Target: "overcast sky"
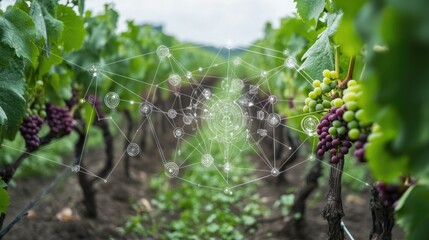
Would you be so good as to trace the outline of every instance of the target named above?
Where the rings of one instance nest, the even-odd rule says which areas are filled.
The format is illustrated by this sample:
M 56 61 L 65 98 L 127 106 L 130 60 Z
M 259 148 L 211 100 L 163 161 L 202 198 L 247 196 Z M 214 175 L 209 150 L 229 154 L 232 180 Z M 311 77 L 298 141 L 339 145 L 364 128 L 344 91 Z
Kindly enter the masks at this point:
M 294 12 L 295 6 L 292 0 L 86 0 L 86 8 L 98 12 L 102 11 L 104 7 L 104 3 L 114 3 L 115 7 L 120 12 L 120 28 L 124 29 L 126 20 L 132 19 L 137 23 L 145 23 L 162 24 L 166 33 L 174 35 L 180 40 L 190 41 L 205 44 L 211 44 L 219 46 L 223 46 L 230 41 L 235 45 L 248 44 L 257 39 L 262 37 L 265 24 L 268 21 L 277 26 L 281 18 Z M 14 1 L 8 0 L 4 0 L 3 5 Z
M 99 11 L 103 9 L 103 2 L 113 2 L 120 13 L 122 25 L 126 19 L 132 19 L 139 23 L 146 23 L 163 24 L 165 32 L 175 36 L 182 40 L 187 40 L 204 44 L 213 44 L 219 46 L 224 46 L 226 42 L 231 41 L 236 44 L 247 44 L 263 36 L 263 31 L 266 21 L 272 22 L 275 26 L 279 24 L 279 19 L 295 11 L 293 0 L 139 0 L 91 0 L 86 0 L 87 8 Z

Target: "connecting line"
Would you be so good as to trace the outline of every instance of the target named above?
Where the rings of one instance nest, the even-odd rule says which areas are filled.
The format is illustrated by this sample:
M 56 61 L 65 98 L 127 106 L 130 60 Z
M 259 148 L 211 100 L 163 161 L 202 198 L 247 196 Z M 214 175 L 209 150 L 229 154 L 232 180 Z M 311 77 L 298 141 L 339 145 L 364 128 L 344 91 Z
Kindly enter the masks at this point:
M 88 137 L 90 128 L 88 125 L 84 141 L 82 150 L 79 161 L 79 166 L 80 166 L 84 155 L 86 144 Z M 89 123 L 93 122 L 93 118 L 95 109 L 94 106 L 91 111 L 89 122 L 91 122 Z
M 291 155 L 286 159 L 284 163 L 283 162 L 279 168 L 280 170 L 288 161 L 298 150 L 308 139 L 310 137 L 308 137 L 294 150 L 296 151 L 293 151 Z
M 127 137 L 122 130 L 117 124 L 112 117 L 108 118 L 110 119 L 121 133 L 128 142 L 128 143 L 132 143 L 131 142 Z
M 342 219 L 341 222 L 341 227 L 344 231 L 350 240 L 354 240 L 353 236 L 351 234 L 344 223 Z
M 155 141 L 160 154 L 162 160 L 164 165 L 167 163 L 167 162 L 164 155 L 163 151 L 158 138 L 156 134 L 155 129 L 151 120 L 149 116 L 148 119 L 149 125 L 153 135 Z

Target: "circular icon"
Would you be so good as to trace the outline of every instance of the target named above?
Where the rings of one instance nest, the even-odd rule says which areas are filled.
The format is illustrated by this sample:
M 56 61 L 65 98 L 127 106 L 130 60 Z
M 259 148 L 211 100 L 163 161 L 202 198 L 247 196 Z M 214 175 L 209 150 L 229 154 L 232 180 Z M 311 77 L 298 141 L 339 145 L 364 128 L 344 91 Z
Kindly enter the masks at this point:
M 142 102 L 140 105 L 139 109 L 140 113 L 142 116 L 146 116 L 146 117 L 151 115 L 153 108 L 152 104 L 148 102 Z
M 164 45 L 160 45 L 156 50 L 156 54 L 157 54 L 159 58 L 164 59 L 162 58 L 168 57 L 170 56 L 170 52 L 169 48 Z
M 304 132 L 310 136 L 312 136 L 316 133 L 317 125 L 319 124 L 319 120 L 317 117 L 310 115 L 304 117 L 301 122 L 301 127 Z
M 276 127 L 280 125 L 281 121 L 281 118 L 279 114 L 275 113 L 271 114 L 269 114 L 266 121 L 267 121 L 268 125 L 272 127 Z
M 268 100 L 271 105 L 272 103 L 272 105 L 277 103 L 278 101 L 278 97 L 274 95 L 272 95 L 268 97 Z
M 138 155 L 140 151 L 140 147 L 135 143 L 130 143 L 127 147 L 126 152 L 127 150 L 128 155 L 133 157 Z
M 184 115 L 183 116 L 183 120 L 184 124 L 189 125 L 191 124 L 193 120 L 193 116 L 189 113 L 188 113 Z
M 181 77 L 177 74 L 171 74 L 168 79 L 169 83 L 173 86 L 179 86 L 181 82 Z
M 206 167 L 210 167 L 213 163 L 214 161 L 213 157 L 209 154 L 205 154 L 205 156 L 204 154 L 201 160 L 202 165 Z
M 216 140 L 220 142 L 230 142 L 238 139 L 243 131 L 244 132 L 246 125 L 246 118 L 240 106 L 232 101 L 226 100 L 219 100 L 221 101 L 211 102 L 208 107 L 208 111 L 210 114 L 207 123 L 209 130 L 208 134 L 210 138 Z
M 278 169 L 276 168 L 272 168 L 271 171 L 271 175 L 275 177 L 277 177 L 280 173 Z
M 173 132 L 174 137 L 179 139 L 183 137 L 185 132 L 184 131 L 182 128 L 178 128 L 178 127 L 174 129 Z
M 110 92 L 106 94 L 104 100 L 105 104 L 107 107 L 112 109 L 117 107 L 119 105 L 120 99 L 117 93 L 113 92 Z
M 297 66 L 297 62 L 295 58 L 290 56 L 286 58 L 285 62 L 285 66 L 288 68 L 295 68 Z
M 177 114 L 177 111 L 173 109 L 169 109 L 167 113 L 167 116 L 172 119 L 176 118 Z
M 165 172 L 168 177 L 171 178 L 177 177 L 179 172 L 179 166 L 175 163 L 173 162 L 169 162 L 164 165 L 164 166 L 166 170 Z

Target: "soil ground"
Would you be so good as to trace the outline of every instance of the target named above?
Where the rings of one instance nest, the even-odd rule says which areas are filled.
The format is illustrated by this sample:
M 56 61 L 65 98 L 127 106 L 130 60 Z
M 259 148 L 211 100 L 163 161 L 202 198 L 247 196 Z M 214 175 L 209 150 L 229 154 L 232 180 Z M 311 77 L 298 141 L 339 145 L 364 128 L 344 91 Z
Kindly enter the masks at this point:
M 82 196 L 76 176 L 72 174 L 67 178 L 35 207 L 29 216 L 23 218 L 4 238 L 13 240 L 34 239 L 52 240 L 57 239 L 107 239 L 111 236 L 115 239 L 135 239 L 129 236 L 122 236 L 118 233 L 117 228 L 123 226 L 129 216 L 135 213 L 132 207 L 132 203 L 143 198 L 150 200 L 154 196 L 154 192 L 148 186 L 148 178 L 163 171 L 161 164 L 154 164 L 153 156 L 157 155 L 157 149 L 153 147 L 144 151 L 139 158 L 131 159 L 131 179 L 124 176 L 123 164 L 119 164 L 107 183 L 100 181 L 96 182 L 98 214 L 98 219 L 87 219 L 84 214 L 85 210 L 81 204 Z M 343 187 L 344 222 L 355 239 L 368 239 L 371 226 L 371 214 L 369 210 L 369 190 L 358 194 Z M 28 179 L 17 179 L 15 188 L 10 188 L 12 202 L 6 221 L 6 225 L 19 212 L 41 191 L 54 179 L 52 178 L 33 177 Z M 324 186 L 320 190 L 320 198 L 310 198 L 306 215 L 306 223 L 304 231 L 307 239 L 327 239 L 327 223 L 322 216 L 327 190 Z M 274 202 L 291 187 L 299 187 L 304 177 L 305 169 L 305 163 L 287 172 L 287 184 L 277 185 L 274 178 L 268 178 L 264 180 L 262 187 L 258 188 L 258 192 L 268 207 L 272 207 Z M 267 239 L 265 233 L 274 232 L 272 239 L 294 239 L 287 236 L 280 236 L 276 234 L 283 228 L 285 224 L 283 219 L 272 216 L 272 220 L 258 222 L 258 232 L 252 236 L 247 236 L 248 239 Z M 57 219 L 56 214 L 66 207 L 70 207 L 73 212 L 73 218 L 69 221 L 61 221 Z M 86 154 L 85 159 L 97 158 L 104 151 L 100 150 L 92 150 Z M 395 226 L 394 233 L 394 239 L 403 239 L 403 233 Z M 116 147 L 118 155 L 123 144 L 121 141 Z

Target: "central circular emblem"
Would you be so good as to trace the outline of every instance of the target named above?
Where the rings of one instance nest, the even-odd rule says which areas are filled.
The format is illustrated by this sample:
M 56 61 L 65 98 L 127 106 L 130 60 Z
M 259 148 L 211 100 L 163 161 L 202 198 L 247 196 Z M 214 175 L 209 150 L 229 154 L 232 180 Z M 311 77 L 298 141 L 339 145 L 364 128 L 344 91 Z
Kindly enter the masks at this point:
M 222 142 L 231 142 L 239 138 L 244 131 L 246 126 L 246 118 L 240 106 L 236 103 L 232 101 L 228 100 L 221 100 L 212 102 L 208 109 L 209 115 L 208 113 L 207 123 L 208 125 L 210 138 Z

